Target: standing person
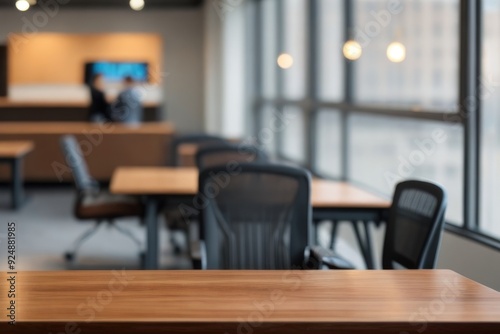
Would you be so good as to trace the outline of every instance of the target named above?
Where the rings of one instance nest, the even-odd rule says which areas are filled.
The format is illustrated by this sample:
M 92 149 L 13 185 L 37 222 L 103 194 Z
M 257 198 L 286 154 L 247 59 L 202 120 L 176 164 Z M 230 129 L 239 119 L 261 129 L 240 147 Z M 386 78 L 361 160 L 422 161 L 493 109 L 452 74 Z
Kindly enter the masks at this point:
M 104 91 L 104 76 L 101 74 L 96 74 L 92 79 L 90 85 L 91 101 L 89 119 L 90 122 L 103 122 L 109 119 L 108 118 L 109 110 L 110 106 L 106 98 Z
M 115 102 L 111 106 L 111 119 L 116 122 L 120 122 L 130 124 L 137 124 L 141 122 L 143 117 L 143 108 L 140 94 L 135 86 L 135 82 L 133 78 L 128 75 L 124 80 L 124 89 L 118 96 Z

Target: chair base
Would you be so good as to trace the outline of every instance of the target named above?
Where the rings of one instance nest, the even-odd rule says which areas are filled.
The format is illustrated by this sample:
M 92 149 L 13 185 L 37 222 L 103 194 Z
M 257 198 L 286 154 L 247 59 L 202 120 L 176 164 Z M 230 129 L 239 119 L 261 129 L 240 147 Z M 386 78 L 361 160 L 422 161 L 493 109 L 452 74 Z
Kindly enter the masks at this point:
M 84 243 L 90 239 L 99 229 L 101 225 L 106 224 L 116 230 L 121 234 L 125 236 L 134 242 L 140 250 L 139 256 L 141 268 L 144 268 L 146 255 L 143 249 L 141 241 L 129 230 L 120 226 L 116 225 L 113 220 L 98 220 L 93 227 L 85 232 L 78 238 L 76 240 L 72 249 L 64 253 L 64 258 L 66 262 L 71 263 L 75 261 L 77 253 Z

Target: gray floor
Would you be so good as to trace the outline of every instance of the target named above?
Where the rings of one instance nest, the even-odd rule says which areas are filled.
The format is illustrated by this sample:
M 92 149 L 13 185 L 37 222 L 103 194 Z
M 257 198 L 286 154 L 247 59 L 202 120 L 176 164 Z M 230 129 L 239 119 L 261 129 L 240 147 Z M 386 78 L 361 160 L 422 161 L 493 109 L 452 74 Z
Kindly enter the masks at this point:
M 6 243 L 7 223 L 13 221 L 17 224 L 17 270 L 23 270 L 114 269 L 139 269 L 138 248 L 133 242 L 115 230 L 104 226 L 89 240 L 82 247 L 73 263 L 66 262 L 63 255 L 71 247 L 75 239 L 92 226 L 92 222 L 80 222 L 75 219 L 72 212 L 74 197 L 74 191 L 69 187 L 31 187 L 27 189 L 28 201 L 20 210 L 14 211 L 9 208 L 10 198 L 6 186 L 1 186 L 0 191 L 0 263 L 0 270 L 7 270 L 7 247 Z M 174 256 L 170 246 L 168 233 L 161 220 L 160 228 L 161 262 L 161 269 L 190 269 L 190 260 L 186 255 Z M 357 266 L 362 267 L 362 262 L 354 242 L 349 226 L 345 225 L 340 228 L 340 237 L 336 245 L 336 250 L 354 262 Z M 127 228 L 144 243 L 145 239 L 145 231 L 137 219 L 118 220 L 119 225 Z M 329 223 L 323 223 L 320 228 L 320 242 L 325 245 L 329 242 L 330 227 Z

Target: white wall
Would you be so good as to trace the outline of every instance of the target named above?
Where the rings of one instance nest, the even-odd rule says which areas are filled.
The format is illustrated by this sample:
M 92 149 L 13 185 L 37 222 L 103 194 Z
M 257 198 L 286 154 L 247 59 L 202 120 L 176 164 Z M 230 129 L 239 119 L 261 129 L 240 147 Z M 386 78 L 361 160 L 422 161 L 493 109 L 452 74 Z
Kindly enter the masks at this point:
M 168 74 L 163 80 L 164 102 L 167 112 L 167 119 L 173 122 L 180 131 L 200 131 L 204 128 L 203 119 L 204 107 L 203 24 L 203 8 L 164 10 L 145 10 L 141 12 L 134 12 L 128 9 L 65 9 L 62 5 L 60 10 L 52 17 L 47 20 L 35 20 L 43 17 L 34 10 L 22 13 L 14 9 L 1 8 L 0 13 L 0 43 L 5 43 L 7 36 L 10 32 L 20 32 L 27 26 L 26 22 L 31 22 L 38 31 L 43 32 L 85 33 L 118 32 L 150 32 L 160 34 L 163 38 L 164 47 L 163 70 Z
M 205 82 L 206 128 L 208 132 L 220 134 L 224 136 L 236 138 L 244 136 L 247 128 L 246 123 L 248 101 L 247 86 L 248 79 L 247 24 L 247 2 L 241 0 L 230 2 L 207 0 L 204 7 L 205 17 L 205 61 L 206 75 Z
M 205 1 L 204 6 L 204 54 L 205 76 L 204 86 L 205 118 L 205 130 L 210 133 L 220 133 L 222 98 L 222 68 L 223 64 L 222 53 L 222 36 L 223 26 L 222 21 L 213 7 L 212 1 Z
M 461 274 L 499 291 L 500 291 L 500 252 L 488 247 L 459 236 L 446 232 L 443 237 L 439 260 L 438 264 L 438 268 L 442 268 L 451 269 Z

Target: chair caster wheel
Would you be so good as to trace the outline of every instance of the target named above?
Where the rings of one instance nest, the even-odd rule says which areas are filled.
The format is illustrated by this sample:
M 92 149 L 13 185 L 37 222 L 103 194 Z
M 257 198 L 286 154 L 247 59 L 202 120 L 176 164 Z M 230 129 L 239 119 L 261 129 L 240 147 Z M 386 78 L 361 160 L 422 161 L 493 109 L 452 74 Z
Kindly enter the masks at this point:
M 65 260 L 69 262 L 72 262 L 74 259 L 74 255 L 75 254 L 71 253 L 68 252 L 64 254 Z

